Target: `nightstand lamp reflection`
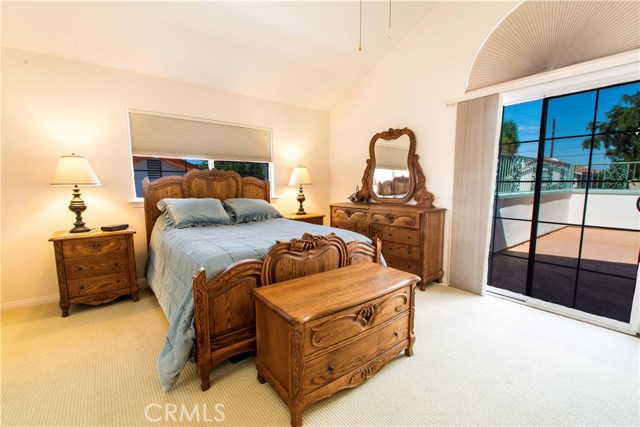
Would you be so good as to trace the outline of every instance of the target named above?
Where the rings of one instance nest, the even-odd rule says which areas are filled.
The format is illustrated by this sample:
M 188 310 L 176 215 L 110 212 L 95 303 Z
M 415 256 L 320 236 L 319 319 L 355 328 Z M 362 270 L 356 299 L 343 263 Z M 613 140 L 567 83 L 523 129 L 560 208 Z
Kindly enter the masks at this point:
M 66 155 L 61 156 L 50 184 L 57 185 L 73 186 L 73 196 L 68 209 L 76 214 L 76 220 L 73 228 L 68 231 L 71 233 L 76 233 L 87 232 L 91 230 L 83 221 L 81 213 L 88 208 L 81 197 L 79 186 L 96 186 L 101 184 L 86 158 L 86 157 L 74 154 Z
M 305 215 L 306 213 L 303 207 L 303 203 L 306 199 L 304 195 L 302 185 L 312 185 L 311 177 L 306 167 L 302 166 L 298 166 L 294 168 L 288 185 L 291 186 L 299 186 L 299 190 L 298 195 L 296 200 L 298 201 L 300 205 L 298 211 L 295 213 L 298 215 Z

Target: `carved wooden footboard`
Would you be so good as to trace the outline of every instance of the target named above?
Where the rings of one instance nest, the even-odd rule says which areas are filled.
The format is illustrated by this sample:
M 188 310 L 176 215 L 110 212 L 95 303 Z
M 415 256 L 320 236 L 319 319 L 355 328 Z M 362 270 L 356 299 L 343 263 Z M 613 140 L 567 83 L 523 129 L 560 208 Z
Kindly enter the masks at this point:
M 251 290 L 256 287 L 271 285 L 281 281 L 322 272 L 362 262 L 380 262 L 380 242 L 376 239 L 373 244 L 362 242 L 345 242 L 334 234 L 326 236 L 316 236 L 305 234 L 302 238 L 284 242 L 278 242 L 269 249 L 261 260 L 245 260 L 234 264 L 207 282 L 204 269 L 200 269 L 196 274 L 193 281 L 195 326 L 196 332 L 196 363 L 201 382 L 201 387 L 204 392 L 210 387 L 209 375 L 214 366 L 232 356 L 256 350 L 255 327 L 255 304 Z
M 204 392 L 210 387 L 209 374 L 214 366 L 232 356 L 243 353 L 255 351 L 255 314 L 253 298 L 251 293 L 252 289 L 261 285 L 262 260 L 245 260 L 234 264 L 207 282 L 205 270 L 201 268 L 194 277 L 193 281 L 194 303 L 194 318 L 196 333 L 196 362 L 201 382 L 201 387 Z

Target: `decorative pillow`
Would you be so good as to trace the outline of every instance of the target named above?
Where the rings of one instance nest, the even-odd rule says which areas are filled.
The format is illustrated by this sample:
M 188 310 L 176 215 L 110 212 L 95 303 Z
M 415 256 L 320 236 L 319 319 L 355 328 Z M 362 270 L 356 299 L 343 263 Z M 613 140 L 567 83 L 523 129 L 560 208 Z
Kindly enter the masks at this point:
M 223 200 L 224 207 L 228 213 L 236 223 L 240 223 L 252 221 L 260 221 L 275 218 L 281 218 L 284 216 L 279 212 L 265 200 L 261 199 L 241 198 L 232 198 Z
M 184 199 L 164 198 L 158 202 L 158 208 L 165 213 L 168 227 L 185 228 L 195 226 L 199 226 L 219 224 L 231 224 L 231 219 L 225 210 L 220 200 L 211 198 L 188 198 Z

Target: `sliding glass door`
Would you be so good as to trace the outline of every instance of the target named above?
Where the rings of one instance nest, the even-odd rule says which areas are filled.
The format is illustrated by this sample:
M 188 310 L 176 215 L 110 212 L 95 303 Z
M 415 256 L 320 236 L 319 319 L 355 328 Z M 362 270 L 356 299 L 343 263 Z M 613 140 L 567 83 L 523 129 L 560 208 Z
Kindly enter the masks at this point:
M 491 286 L 589 313 L 629 323 L 640 252 L 640 111 L 640 82 L 626 84 L 506 106 L 504 110 L 498 164 L 488 282 Z

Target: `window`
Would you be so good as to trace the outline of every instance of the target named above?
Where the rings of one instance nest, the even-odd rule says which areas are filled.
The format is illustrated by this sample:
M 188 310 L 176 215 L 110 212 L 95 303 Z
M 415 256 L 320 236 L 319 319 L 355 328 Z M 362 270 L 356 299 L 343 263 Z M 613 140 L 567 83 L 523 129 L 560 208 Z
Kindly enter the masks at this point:
M 134 180 L 136 197 L 142 197 L 142 182 L 145 177 L 148 177 L 150 181 L 163 177 L 174 175 L 181 176 L 190 171 L 196 169 L 202 170 L 215 169 L 233 171 L 239 173 L 242 177 L 249 176 L 255 177 L 262 180 L 269 180 L 270 163 L 231 161 L 224 161 L 196 159 L 180 159 L 137 156 L 133 155 L 132 159 L 134 171 Z
M 252 176 L 262 179 L 269 179 L 272 163 L 271 150 L 272 134 L 271 129 L 246 126 L 193 118 L 134 110 L 129 110 L 129 122 L 136 197 L 142 197 L 142 180 L 146 177 L 152 180 L 171 175 L 183 175 L 193 169 L 216 169 L 237 171 L 241 176 Z
M 638 268 L 638 255 L 640 248 L 640 224 L 636 206 L 640 193 L 640 81 L 504 106 L 498 164 L 488 282 L 491 286 L 623 322 L 629 322 Z

